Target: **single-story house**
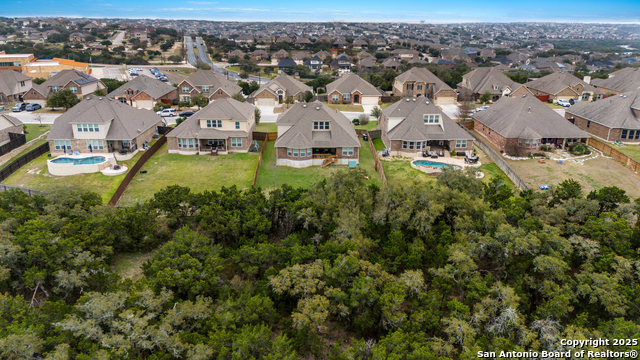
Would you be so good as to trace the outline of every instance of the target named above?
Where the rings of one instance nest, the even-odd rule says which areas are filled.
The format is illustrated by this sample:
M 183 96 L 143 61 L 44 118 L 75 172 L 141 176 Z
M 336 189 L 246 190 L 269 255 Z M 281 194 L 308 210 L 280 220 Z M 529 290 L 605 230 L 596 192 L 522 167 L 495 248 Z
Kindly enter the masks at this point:
M 129 81 L 120 87 L 108 94 L 109 99 L 114 99 L 138 108 L 153 109 L 155 104 L 159 102 L 167 104 L 172 104 L 173 100 L 178 98 L 177 92 L 177 88 L 169 84 L 147 76 L 136 76 L 133 80 Z
M 351 162 L 359 163 L 359 154 L 360 142 L 351 121 L 339 111 L 331 109 L 321 102 L 317 101 L 312 103 L 298 103 L 285 112 L 279 115 L 276 122 L 278 133 L 278 137 L 275 143 L 277 164 L 292 167 L 325 166 L 332 164 L 347 165 Z
M 258 106 L 276 106 L 277 104 L 284 103 L 288 97 L 294 98 L 294 101 L 301 101 L 308 90 L 312 92 L 313 88 L 286 74 L 282 74 L 263 85 L 250 96 L 254 99 L 254 104 Z
M 249 150 L 253 142 L 253 132 L 255 128 L 255 107 L 250 104 L 238 101 L 231 98 L 222 98 L 212 102 L 188 118 L 166 135 L 169 153 L 174 153 L 186 155 L 193 155 L 197 154 L 204 155 L 212 155 L 245 152 Z
M 399 155 L 413 157 L 425 150 L 432 150 L 464 151 L 472 149 L 473 137 L 461 127 L 450 119 L 446 114 L 431 101 L 423 97 L 413 97 L 402 99 L 384 109 L 379 124 L 382 134 L 382 139 L 386 147 L 390 150 L 392 155 Z
M 356 74 L 347 74 L 325 86 L 327 87 L 328 102 L 332 104 L 340 104 L 344 103 L 370 105 L 377 105 L 384 93 L 380 90 L 369 83 Z
M 602 91 L 605 96 L 614 95 L 620 95 L 618 94 L 634 91 L 640 88 L 640 67 L 629 67 L 610 73 L 607 79 L 593 79 L 590 83 Z
M 511 93 L 512 96 L 517 97 L 527 94 L 534 96 L 545 102 L 551 99 L 555 104 L 560 99 L 569 101 L 570 99 L 587 101 L 602 97 L 602 91 L 569 73 L 561 72 L 556 72 L 521 85 Z

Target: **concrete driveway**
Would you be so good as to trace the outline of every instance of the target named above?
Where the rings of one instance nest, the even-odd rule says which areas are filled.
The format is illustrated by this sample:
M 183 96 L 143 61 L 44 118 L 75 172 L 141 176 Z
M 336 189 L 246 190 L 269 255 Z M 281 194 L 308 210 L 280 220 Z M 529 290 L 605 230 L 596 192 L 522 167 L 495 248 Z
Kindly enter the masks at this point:
M 456 113 L 458 110 L 458 105 L 456 104 L 441 104 L 443 105 L 438 105 L 442 110 L 449 118 L 453 119 L 457 118 Z
M 55 114 L 41 113 L 36 113 L 23 111 L 18 113 L 16 112 L 5 112 L 5 114 L 15 117 L 21 121 L 25 124 L 41 124 L 37 119 L 36 121 L 36 116 L 40 115 L 42 120 L 42 124 L 53 124 L 54 122 L 61 114 L 53 113 Z

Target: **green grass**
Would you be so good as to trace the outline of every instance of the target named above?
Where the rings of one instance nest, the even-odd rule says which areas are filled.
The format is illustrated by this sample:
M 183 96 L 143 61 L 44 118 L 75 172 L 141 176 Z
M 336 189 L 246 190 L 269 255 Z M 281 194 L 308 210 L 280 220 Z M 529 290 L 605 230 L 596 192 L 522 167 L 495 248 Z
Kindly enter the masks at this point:
M 360 105 L 354 104 L 330 104 L 324 103 L 327 105 L 332 109 L 340 111 L 355 112 L 364 112 L 364 108 Z
M 245 189 L 251 187 L 258 159 L 258 153 L 245 153 L 215 156 L 205 155 L 190 155 L 168 154 L 167 145 L 163 145 L 155 155 L 150 158 L 142 169 L 148 172 L 144 174 L 137 173 L 120 200 L 119 205 L 125 206 L 151 199 L 156 192 L 171 185 L 189 186 L 193 192 L 201 192 L 205 190 L 220 190 L 223 186 L 228 187 L 235 185 L 240 189 Z
M 366 125 L 353 126 L 355 127 L 355 129 L 372 130 L 378 127 L 378 121 L 371 121 Z
M 47 142 L 47 138 L 43 139 L 42 139 L 35 142 L 30 146 L 21 152 L 12 157 L 7 162 L 2 165 L 0 165 L 0 170 L 5 168 L 7 166 L 13 161 L 21 156 L 25 155 L 25 154 L 43 144 Z
M 381 105 L 377 105 L 382 109 L 384 109 L 389 106 L 393 104 L 394 103 L 382 103 Z
M 347 170 L 346 166 L 331 166 L 324 168 L 318 166 L 314 166 L 303 168 L 296 168 L 285 166 L 273 166 L 276 162 L 276 150 L 274 146 L 275 142 L 268 142 L 262 162 L 256 185 L 264 190 L 268 190 L 281 186 L 285 183 L 296 188 L 307 188 L 334 172 L 343 169 Z M 381 186 L 381 179 L 378 173 L 374 171 L 373 155 L 370 150 L 368 144 L 361 140 L 360 166 L 368 172 L 370 181 Z
M 255 131 L 260 132 L 277 132 L 277 127 L 275 123 L 261 123 L 257 125 Z
M 485 183 L 489 183 L 492 179 L 500 176 L 504 178 L 506 184 L 513 189 L 517 189 L 514 184 L 505 174 L 495 163 L 489 163 L 487 164 L 482 164 L 478 169 L 483 172 L 486 176 L 481 180 Z
M 614 148 L 625 154 L 629 156 L 637 161 L 640 161 L 640 145 L 630 145 L 618 146 L 612 145 Z
M 35 124 L 30 124 L 28 125 L 24 125 L 27 131 L 26 137 L 26 141 L 28 142 L 32 140 L 49 131 L 51 127 L 51 125 L 42 125 L 42 126 Z
M 155 254 L 155 250 L 147 253 L 122 253 L 114 256 L 112 264 L 112 270 L 121 276 L 122 278 L 127 279 L 137 280 L 143 277 L 142 265 Z
M 23 186 L 47 192 L 57 189 L 71 188 L 95 192 L 101 196 L 103 203 L 107 203 L 113 195 L 123 179 L 126 175 L 112 176 L 105 176 L 99 172 L 90 174 L 81 174 L 77 175 L 60 177 L 50 175 L 47 170 L 47 162 L 48 156 L 45 154 L 34 160 L 20 169 L 2 183 L 10 185 Z M 130 169 L 143 153 L 139 151 L 131 160 L 125 161 L 119 161 L 119 164 L 123 164 Z
M 376 151 L 380 151 L 386 148 L 382 139 L 373 139 L 372 141 L 376 150 Z
M 263 72 L 259 72 L 261 73 L 247 73 L 248 75 L 258 77 L 267 78 L 267 79 L 275 77 L 275 75 L 273 74 L 267 74 Z M 229 66 L 225 68 L 225 69 L 229 71 L 235 72 L 239 74 L 243 72 L 240 68 L 239 66 Z
M 546 102 L 544 103 L 548 105 L 546 106 L 548 106 L 553 109 L 564 109 L 564 107 L 560 105 L 550 103 Z
M 407 185 L 411 184 L 416 181 L 423 183 L 433 182 L 437 178 L 429 176 L 425 173 L 411 167 L 410 161 L 394 160 L 396 161 L 383 161 L 382 163 L 385 175 L 389 184 L 394 183 L 396 184 Z

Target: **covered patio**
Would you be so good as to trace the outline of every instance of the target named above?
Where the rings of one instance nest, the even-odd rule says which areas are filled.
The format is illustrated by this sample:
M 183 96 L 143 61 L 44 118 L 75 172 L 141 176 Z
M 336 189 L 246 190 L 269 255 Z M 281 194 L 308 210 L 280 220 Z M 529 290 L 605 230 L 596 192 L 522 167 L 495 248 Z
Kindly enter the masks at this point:
M 199 143 L 199 151 L 202 153 L 209 153 L 212 155 L 227 154 L 227 139 L 198 139 Z

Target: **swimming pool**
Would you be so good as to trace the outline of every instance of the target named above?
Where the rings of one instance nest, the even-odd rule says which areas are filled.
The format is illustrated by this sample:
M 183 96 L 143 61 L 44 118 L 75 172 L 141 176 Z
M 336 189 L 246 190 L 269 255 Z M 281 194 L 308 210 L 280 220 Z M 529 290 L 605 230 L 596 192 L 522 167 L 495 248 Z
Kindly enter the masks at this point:
M 430 166 L 438 168 L 447 168 L 460 169 L 461 167 L 459 166 L 446 164 L 444 163 L 434 162 L 426 160 L 417 160 L 412 162 L 415 165 Z
M 82 165 L 86 165 L 99 164 L 105 162 L 106 158 L 103 156 L 92 156 L 90 157 L 78 158 L 58 157 L 49 161 L 56 164 L 65 164 Z

